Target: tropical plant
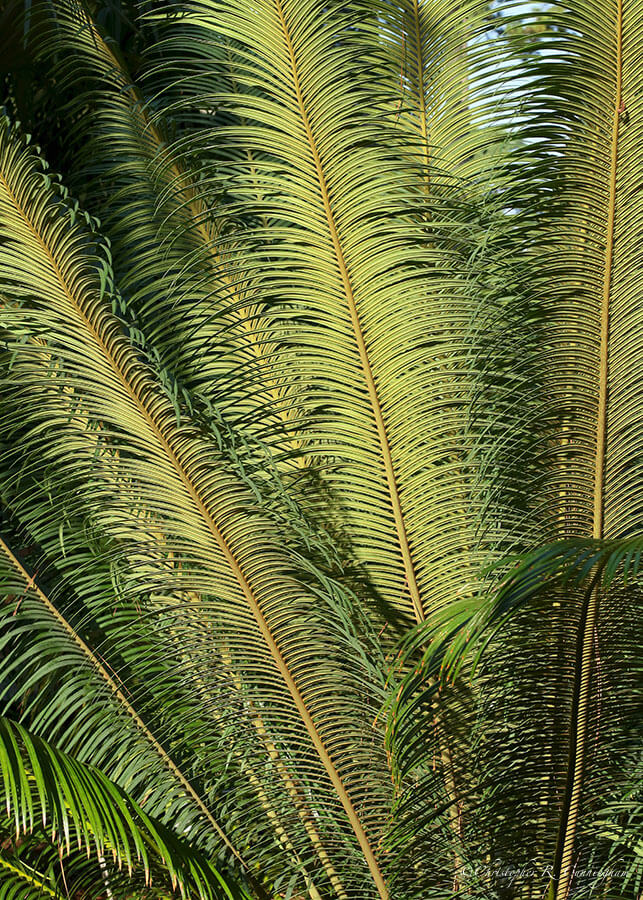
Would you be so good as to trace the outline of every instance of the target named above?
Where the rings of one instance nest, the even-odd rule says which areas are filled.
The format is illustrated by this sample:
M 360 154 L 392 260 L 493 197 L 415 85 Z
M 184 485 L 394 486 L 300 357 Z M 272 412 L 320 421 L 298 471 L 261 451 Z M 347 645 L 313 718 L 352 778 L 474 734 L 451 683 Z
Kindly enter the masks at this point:
M 193 897 L 424 900 L 466 897 L 622 900 L 642 890 L 639 701 L 643 498 L 641 352 L 643 318 L 640 174 L 643 14 L 641 0 L 571 0 L 532 4 L 476 0 L 207 0 L 149 3 L 12 2 L 2 7 L 11 51 L 0 136 L 1 460 L 0 752 L 7 815 L 0 823 L 0 897 Z

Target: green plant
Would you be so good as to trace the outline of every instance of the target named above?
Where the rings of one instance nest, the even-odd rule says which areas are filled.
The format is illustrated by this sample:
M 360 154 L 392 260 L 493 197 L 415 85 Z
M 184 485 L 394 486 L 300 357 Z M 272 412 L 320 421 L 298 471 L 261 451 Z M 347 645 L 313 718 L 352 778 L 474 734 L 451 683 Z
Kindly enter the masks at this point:
M 1 677 L 6 733 L 23 741 L 5 788 L 21 842 L 2 845 L 15 896 L 109 897 L 160 896 L 176 878 L 191 896 L 386 898 L 620 898 L 641 889 L 638 754 L 641 538 L 639 337 L 642 325 L 638 158 L 643 6 L 633 0 L 525 4 L 412 0 L 257 0 L 128 5 L 57 1 L 26 6 L 19 28 L 28 68 L 47 86 L 27 99 L 10 74 L 0 141 L 0 273 L 3 385 Z M 59 763 L 46 782 L 50 802 L 98 851 L 87 861 L 59 836 L 34 833 L 15 785 L 41 785 L 38 753 Z M 139 865 L 130 880 L 117 873 L 129 844 L 153 856 L 151 890 Z M 64 784 L 88 784 L 101 803 L 72 805 Z

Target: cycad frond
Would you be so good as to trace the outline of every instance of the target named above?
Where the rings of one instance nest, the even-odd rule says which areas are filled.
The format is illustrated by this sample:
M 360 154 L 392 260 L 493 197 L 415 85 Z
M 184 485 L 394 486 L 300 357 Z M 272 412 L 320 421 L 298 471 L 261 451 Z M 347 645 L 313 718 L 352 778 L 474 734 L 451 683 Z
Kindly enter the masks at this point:
M 546 293 L 551 335 L 545 363 L 556 360 L 548 382 L 550 395 L 558 398 L 562 414 L 550 486 L 560 497 L 550 526 L 556 536 L 589 535 L 596 539 L 625 538 L 640 530 L 642 518 L 641 497 L 629 473 L 637 472 L 643 449 L 639 435 L 643 412 L 637 385 L 637 349 L 643 324 L 639 288 L 642 266 L 639 217 L 631 202 L 640 179 L 636 162 L 641 136 L 636 110 L 640 100 L 642 72 L 635 48 L 643 38 L 643 11 L 639 5 L 616 0 L 602 5 L 599 19 L 584 4 L 574 3 L 556 8 L 551 20 L 572 32 L 548 65 L 550 94 L 556 106 L 551 118 L 559 137 L 547 149 L 564 151 L 552 168 L 559 181 L 560 215 L 554 216 L 548 242 L 552 252 L 543 260 L 553 278 Z M 611 789 L 608 770 L 598 779 L 590 773 L 592 715 L 600 715 L 601 646 L 616 623 L 621 623 L 619 592 L 605 594 L 594 589 L 581 606 L 570 739 L 574 757 L 570 763 L 557 850 L 555 897 L 566 898 L 579 849 L 577 835 L 584 811 L 587 825 L 595 799 Z
M 109 856 L 119 868 L 124 867 L 130 872 L 140 864 L 149 880 L 151 858 L 159 858 L 174 888 L 177 884 L 201 897 L 231 897 L 223 878 L 187 845 L 183 845 L 167 830 L 147 816 L 138 805 L 99 771 L 60 752 L 12 721 L 3 717 L 0 721 L 0 753 L 3 781 L 3 804 L 12 818 L 16 836 L 33 831 L 41 823 L 60 845 L 61 855 L 69 855 L 73 844 L 102 858 Z
M 458 515 L 459 530 L 466 533 L 467 481 L 457 447 L 458 417 L 470 401 L 466 386 L 452 383 L 465 365 L 462 341 L 471 313 L 459 284 L 462 274 L 448 259 L 458 251 L 442 240 L 438 248 L 423 226 L 422 199 L 411 197 L 419 170 L 386 108 L 391 92 L 385 83 L 388 63 L 363 35 L 372 36 L 372 11 L 349 4 L 323 14 L 316 3 L 265 3 L 248 10 L 231 5 L 197 4 L 179 20 L 169 45 L 178 61 L 203 45 L 202 69 L 182 84 L 183 105 L 195 109 L 218 103 L 236 119 L 216 132 L 203 127 L 195 139 L 196 147 L 224 139 L 233 147 L 247 147 L 257 159 L 251 167 L 236 159 L 209 177 L 212 167 L 204 169 L 203 190 L 214 196 L 224 182 L 248 221 L 269 222 L 250 230 L 256 237 L 236 258 L 241 270 L 252 272 L 255 294 L 264 304 L 271 349 L 263 364 L 268 381 L 284 385 L 293 407 L 290 427 L 307 458 L 323 474 L 338 502 L 350 545 L 390 607 L 418 620 L 455 588 L 451 580 L 466 552 L 454 526 L 448 564 L 444 565 L 443 521 Z M 215 61 L 228 41 L 239 92 L 222 91 Z
M 230 843 L 205 803 L 171 756 L 153 734 L 133 704 L 135 698 L 126 689 L 113 669 L 109 671 L 103 655 L 91 649 L 81 635 L 40 587 L 35 575 L 29 575 L 4 538 L 0 538 L 0 573 L 5 602 L 1 615 L 0 644 L 4 650 L 2 701 L 8 708 L 30 707 L 29 718 L 40 731 L 45 730 L 82 759 L 92 759 L 106 768 L 108 774 L 130 791 L 140 792 L 139 780 L 142 773 L 154 771 L 154 780 L 159 788 L 151 805 L 149 796 L 142 803 L 151 813 L 190 829 L 193 840 L 199 840 L 199 831 L 203 831 L 202 818 L 225 846 Z M 64 689 L 47 693 L 46 698 L 29 699 L 34 683 L 47 670 Z M 73 744 L 65 734 L 65 723 L 71 718 L 73 722 Z M 81 560 L 75 552 L 72 559 L 77 568 Z M 139 772 L 131 771 L 133 759 Z M 136 727 L 128 728 L 127 719 Z M 60 582 L 54 589 L 60 593 Z
M 399 0 L 199 0 L 146 6 L 144 32 L 159 39 L 137 64 L 136 88 L 113 45 L 74 0 L 54 0 L 38 51 L 54 82 L 70 92 L 71 182 L 105 224 L 111 247 L 26 146 L 7 126 L 0 134 L 0 283 L 4 348 L 2 488 L 12 523 L 47 561 L 37 587 L 15 553 L 7 555 L 7 584 L 22 583 L 23 600 L 2 610 L 0 639 L 8 651 L 1 692 L 35 734 L 60 736 L 60 750 L 106 757 L 106 772 L 150 812 L 176 810 L 200 849 L 236 848 L 257 895 L 442 900 L 451 896 L 618 900 L 640 886 L 640 768 L 637 762 L 641 531 L 640 234 L 638 150 L 643 6 L 640 0 L 573 0 L 539 4 Z M 145 797 L 133 752 L 138 747 L 160 780 Z M 115 718 L 90 734 L 100 707 Z M 514 868 L 509 885 L 496 869 L 505 861 Z M 385 656 L 402 633 L 401 652 Z M 607 880 L 587 872 L 608 867 Z
M 420 0 L 376 4 L 382 34 L 382 48 L 391 64 L 391 86 L 397 81 L 397 125 L 408 128 L 413 136 L 414 151 L 422 160 L 422 189 L 438 197 L 450 196 L 451 201 L 462 190 L 483 196 L 492 184 L 497 188 L 500 170 L 490 182 L 493 166 L 503 165 L 502 152 L 509 141 L 507 125 L 515 113 L 515 105 L 520 95 L 516 89 L 521 73 L 520 61 L 504 39 L 489 38 L 498 22 L 499 11 L 483 0 L 471 0 L 458 4 Z M 503 91 L 497 90 L 500 70 L 504 77 Z
M 266 427 L 279 442 L 280 423 L 288 414 L 278 387 L 265 381 L 262 364 L 264 333 L 247 275 L 234 266 L 230 244 L 235 245 L 221 213 L 221 197 L 210 198 L 201 185 L 198 171 L 192 171 L 179 152 L 172 148 L 150 102 L 132 80 L 111 41 L 75 0 L 60 3 L 38 32 L 37 55 L 53 69 L 56 79 L 71 93 L 69 139 L 77 147 L 69 187 L 83 196 L 88 209 L 101 219 L 102 232 L 111 240 L 114 268 L 121 292 L 128 297 L 128 310 L 165 367 L 195 398 L 202 396 L 260 435 Z M 172 134 L 172 121 L 168 122 L 167 133 Z
M 29 834 L 16 836 L 9 821 L 3 821 L 0 825 L 3 846 L 0 852 L 0 900 L 42 900 L 46 898 L 66 900 L 70 897 L 103 897 L 107 900 L 117 897 L 125 897 L 129 900 L 171 900 L 178 895 L 178 887 L 174 890 L 160 860 L 150 857 L 151 870 L 147 878 L 139 865 L 131 873 L 115 864 L 110 853 L 108 859 L 72 847 L 70 854 L 62 854 L 45 829 L 37 826 Z M 249 896 L 228 883 L 221 894 L 218 889 L 208 896 L 224 897 L 228 900 L 246 900 Z
M 352 629 L 344 595 L 306 560 L 285 555 L 282 537 L 251 486 L 210 441 L 185 421 L 179 426 L 175 409 L 148 365 L 135 353 L 103 297 L 112 293 L 109 267 L 93 234 L 80 227 L 53 192 L 47 191 L 48 177 L 37 170 L 33 156 L 5 125 L 0 156 L 1 218 L 5 238 L 0 253 L 0 281 L 19 301 L 3 310 L 11 348 L 24 333 L 33 337 L 11 361 L 10 380 L 14 392 L 5 418 L 8 428 L 21 430 L 24 472 L 28 472 L 37 455 L 43 462 L 42 423 L 60 435 L 47 464 L 50 476 L 56 480 L 61 513 L 91 514 L 92 526 L 117 541 L 130 596 L 172 596 L 176 577 L 183 589 L 198 594 L 197 607 L 210 622 L 213 648 L 228 655 L 230 671 L 239 675 L 246 698 L 258 706 L 278 752 L 298 761 L 298 770 L 305 773 L 305 792 L 331 847 L 328 852 L 348 892 L 363 888 L 369 872 L 382 897 L 387 893 L 373 846 L 383 827 L 386 796 L 385 765 L 374 766 L 373 720 L 378 689 L 361 640 Z M 145 544 L 157 546 L 157 570 L 140 563 Z M 30 398 L 29 422 L 18 407 L 25 390 Z M 167 560 L 167 577 L 158 566 L 161 557 Z M 301 852 L 310 859 L 308 834 Z M 320 626 L 320 610 L 324 610 L 323 641 Z M 59 387 L 51 392 L 53 372 Z
M 291 764 L 280 758 L 258 707 L 248 700 L 239 677 L 230 672 L 230 654 L 219 655 L 208 645 L 213 635 L 193 599 L 186 597 L 188 608 L 173 604 L 150 632 L 151 609 L 144 618 L 136 597 L 134 609 L 128 610 L 107 566 L 101 576 L 98 553 L 82 540 L 82 523 L 47 526 L 41 515 L 47 499 L 33 500 L 38 488 L 31 484 L 29 510 L 38 516 L 30 536 L 24 535 L 21 544 L 33 544 L 33 531 L 42 543 L 45 565 L 31 552 L 40 574 L 30 576 L 3 539 L 0 571 L 7 602 L 0 618 L 0 645 L 5 651 L 1 697 L 10 710 L 20 710 L 29 726 L 81 760 L 93 761 L 141 802 L 145 811 L 189 836 L 192 842 L 234 865 L 252 882 L 252 875 L 243 859 L 249 842 L 260 846 L 266 855 L 274 840 L 307 878 L 306 868 L 290 838 L 292 805 L 330 880 L 337 879 Z M 266 759 L 270 759 L 287 803 L 265 783 L 262 772 Z M 227 832 L 237 830 L 241 844 L 235 849 L 212 814 L 212 809 L 225 818 Z M 230 748 L 231 729 L 249 746 Z M 250 720 L 245 727 L 237 715 L 244 704 Z M 251 824 L 245 811 L 249 803 L 255 805 Z M 39 586 L 44 578 L 56 603 Z M 213 679 L 212 662 L 226 679 Z M 104 550 L 101 554 L 109 562 L 112 555 Z M 17 497 L 20 513 L 27 513 Z M 253 889 L 263 896 L 257 882 Z
M 633 746 L 637 706 L 632 671 L 637 669 L 633 649 L 640 639 L 637 586 L 595 582 L 600 566 L 635 568 L 641 524 L 640 491 L 635 487 L 640 455 L 640 395 L 635 385 L 640 324 L 640 222 L 632 199 L 639 179 L 635 160 L 636 124 L 628 115 L 627 95 L 640 96 L 641 67 L 632 48 L 640 41 L 643 21 L 640 5 L 615 2 L 551 4 L 544 18 L 549 27 L 534 43 L 532 60 L 527 66 L 531 114 L 522 122 L 524 177 L 548 204 L 513 246 L 533 258 L 535 296 L 540 317 L 539 333 L 529 352 L 541 385 L 544 433 L 521 463 L 521 472 L 540 470 L 542 482 L 533 492 L 522 523 L 517 520 L 508 532 L 516 550 L 530 554 L 520 575 L 508 571 L 508 583 L 522 586 L 531 598 L 526 608 L 513 607 L 497 640 L 488 646 L 479 680 L 474 678 L 482 726 L 472 751 L 480 764 L 478 820 L 497 821 L 498 809 L 512 809 L 521 829 L 512 839 L 515 848 L 537 846 L 542 866 L 554 870 L 549 895 L 560 900 L 573 896 L 622 896 L 622 883 L 615 874 L 607 887 L 585 877 L 589 860 L 602 865 L 611 851 L 597 838 L 599 811 L 636 789 L 631 778 L 613 756 Z M 440 651 L 457 635 L 446 654 L 460 655 L 473 633 L 461 626 L 495 608 L 487 593 L 448 608 L 416 639 L 415 648 L 434 640 L 425 658 L 440 659 Z M 430 686 L 417 694 L 420 670 L 408 678 L 407 713 L 397 712 L 410 729 L 399 746 L 413 754 L 413 711 L 430 699 Z M 583 586 L 555 587 L 544 577 L 561 565 L 586 576 Z M 508 835 L 505 821 L 486 835 L 501 853 Z M 511 765 L 512 778 L 500 783 L 501 771 Z M 510 680 L 502 676 L 508 666 L 515 667 Z M 509 595 L 500 593 L 500 608 Z

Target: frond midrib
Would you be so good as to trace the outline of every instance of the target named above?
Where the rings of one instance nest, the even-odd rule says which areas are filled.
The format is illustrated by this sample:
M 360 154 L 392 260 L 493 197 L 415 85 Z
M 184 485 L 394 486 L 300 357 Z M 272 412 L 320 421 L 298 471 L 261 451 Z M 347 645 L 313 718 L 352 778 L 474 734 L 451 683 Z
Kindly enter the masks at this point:
M 289 60 L 296 100 L 313 161 L 328 227 L 343 286 L 351 322 L 379 440 L 399 546 L 415 616 L 418 623 L 425 618 L 406 528 L 385 420 L 364 336 L 348 267 L 333 210 L 325 171 L 305 102 L 304 93 L 299 74 L 295 49 L 281 0 L 274 0 Z
M 558 900 L 567 900 L 569 893 L 577 827 L 582 795 L 588 729 L 594 644 L 600 598 L 600 588 L 592 586 L 587 594 L 579 630 L 575 693 L 575 705 L 570 738 L 570 762 L 567 780 L 569 794 L 563 804 L 556 853 L 554 874 L 557 879 L 555 890 L 550 887 L 550 896 Z M 610 167 L 609 171 L 605 255 L 600 315 L 600 337 L 593 504 L 592 537 L 600 541 L 604 536 L 604 492 L 607 439 L 610 316 L 615 228 L 619 127 L 621 111 L 622 82 L 623 0 L 616 0 L 616 45 L 614 107 L 610 140 Z
M 200 236 L 211 261 L 214 276 L 235 299 L 231 306 L 231 315 L 236 318 L 243 332 L 250 351 L 258 361 L 265 360 L 264 345 L 258 337 L 257 329 L 244 313 L 248 308 L 248 303 L 235 278 L 227 274 L 224 256 L 219 251 L 216 233 L 208 224 L 207 209 L 188 173 L 184 171 L 173 155 L 162 135 L 147 112 L 144 98 L 102 35 L 95 22 L 90 19 L 91 33 L 96 45 L 101 47 L 120 83 L 120 87 L 131 99 L 132 107 L 140 116 L 143 126 L 143 133 L 147 133 L 154 143 L 159 157 L 167 166 L 173 180 L 173 187 L 177 187 L 194 222 L 194 229 Z M 279 388 L 269 385 L 267 391 L 275 404 L 275 414 L 288 425 L 288 410 L 283 408 L 283 395 Z M 287 439 L 293 449 L 298 449 L 296 441 Z
M 195 802 L 212 827 L 241 864 L 246 868 L 245 864 L 204 802 L 189 781 L 153 734 L 106 669 L 90 648 L 35 581 L 35 576 L 30 576 L 4 540 L 0 536 L 0 548 L 14 569 L 25 582 L 25 593 L 31 591 L 65 631 L 109 688 L 112 694 L 131 718 L 139 730 L 177 780 Z
M 342 805 L 372 873 L 377 873 L 376 883 L 383 900 L 388 900 L 388 893 L 368 838 L 357 812 L 309 711 L 301 693 L 268 624 L 250 583 L 189 473 L 181 460 L 180 451 L 175 451 L 172 441 L 140 396 L 140 389 L 131 384 L 122 366 L 112 352 L 66 281 L 52 251 L 25 211 L 1 172 L 0 183 L 29 230 L 42 249 L 72 309 L 74 309 L 107 361 L 122 387 L 171 464 L 214 539 L 237 581 L 304 725 Z M 127 358 L 129 354 L 125 351 L 119 354 L 120 359 Z

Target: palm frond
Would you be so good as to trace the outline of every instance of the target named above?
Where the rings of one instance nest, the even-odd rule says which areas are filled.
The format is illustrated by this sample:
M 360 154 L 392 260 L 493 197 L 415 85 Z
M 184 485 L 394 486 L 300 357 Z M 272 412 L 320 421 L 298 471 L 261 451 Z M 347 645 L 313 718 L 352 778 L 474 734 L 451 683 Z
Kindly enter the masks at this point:
M 190 391 L 194 404 L 200 396 L 258 434 L 267 428 L 275 441 L 284 440 L 279 424 L 289 415 L 278 385 L 266 382 L 263 368 L 264 330 L 247 275 L 234 266 L 231 248 L 241 237 L 232 235 L 221 212 L 221 197 L 211 198 L 204 192 L 197 173 L 169 143 L 168 136 L 174 132 L 173 123 L 159 122 L 152 105 L 132 79 L 118 53 L 118 49 L 77 1 L 58 4 L 38 33 L 36 56 L 51 68 L 57 81 L 69 91 L 69 140 L 77 148 L 68 186 L 84 199 L 85 207 L 101 219 L 101 230 L 111 241 L 114 268 L 134 328 L 140 329 L 169 374 Z
M 42 825 L 25 835 L 15 836 L 10 823 L 4 821 L 0 826 L 3 840 L 0 855 L 0 897 L 4 900 L 33 900 L 52 897 L 58 899 L 79 896 L 104 897 L 108 900 L 124 895 L 129 900 L 170 900 L 177 895 L 159 859 L 150 858 L 151 871 L 147 880 L 140 866 L 130 872 L 117 866 L 110 855 L 107 859 L 72 848 L 69 854 L 63 854 Z M 224 893 L 225 898 L 234 896 L 236 900 L 246 900 L 247 895 L 235 892 L 232 886 L 232 894 Z
M 82 759 L 93 759 L 106 768 L 109 775 L 129 791 L 142 794 L 138 781 L 145 772 L 144 786 L 152 770 L 159 789 L 153 798 L 147 797 L 142 804 L 153 814 L 190 831 L 197 841 L 205 818 L 208 837 L 213 832 L 234 855 L 235 851 L 209 809 L 172 757 L 154 735 L 133 704 L 136 700 L 105 660 L 106 646 L 100 653 L 91 649 L 82 636 L 41 588 L 36 573 L 30 576 L 5 539 L 0 538 L 2 588 L 6 598 L 2 612 L 2 645 L 5 649 L 3 672 L 3 703 L 14 709 L 28 707 L 30 723 L 38 730 L 44 729 Z M 63 692 L 48 692 L 48 697 L 30 698 L 35 682 L 46 671 L 65 687 Z M 72 719 L 71 737 L 65 734 L 64 725 Z M 81 559 L 74 553 L 73 562 L 77 568 Z M 60 594 L 60 584 L 54 581 L 56 593 Z M 127 727 L 127 719 L 134 725 L 134 729 Z M 137 771 L 131 771 L 134 760 Z
M 641 267 L 636 214 L 630 214 L 629 199 L 636 181 L 636 120 L 627 114 L 627 99 L 638 97 L 641 74 L 630 48 L 641 39 L 643 20 L 641 8 L 618 1 L 601 5 L 600 18 L 579 3 L 553 8 L 552 21 L 568 32 L 564 40 L 551 41 L 560 50 L 547 64 L 547 88 L 556 108 L 549 117 L 557 137 L 548 144 L 549 155 L 564 150 L 552 167 L 561 202 L 548 233 L 543 263 L 554 278 L 548 285 L 549 343 L 543 354 L 546 367 L 555 353 L 556 367 L 547 381 L 550 395 L 558 399 L 561 411 L 550 484 L 559 497 L 559 505 L 552 505 L 551 529 L 556 536 L 589 535 L 596 539 L 625 539 L 641 529 L 640 496 L 624 473 L 636 467 L 641 450 L 636 437 L 641 417 L 640 403 L 632 389 L 641 312 L 636 286 Z M 606 665 L 602 645 L 620 618 L 621 594 L 595 590 L 580 608 L 583 633 L 579 631 L 570 737 L 574 755 L 568 770 L 568 788 L 562 810 L 555 871 L 557 899 L 569 896 L 572 871 L 584 846 L 579 842 L 583 810 L 586 824 L 596 798 L 611 790 L 609 769 L 592 773 L 591 723 L 600 702 L 600 681 Z M 580 83 L 575 73 L 580 66 L 586 74 Z M 614 659 L 615 675 L 622 669 Z
M 34 898 L 51 897 L 56 899 L 62 896 L 55 887 L 51 886 L 50 880 L 47 875 L 40 872 L 20 860 L 16 860 L 2 854 L 0 858 L 0 870 L 2 870 L 3 884 L 0 890 L 0 897 L 4 900 L 30 900 Z
M 186 845 L 182 845 L 169 831 L 146 815 L 138 805 L 98 770 L 79 762 L 55 749 L 17 724 L 3 717 L 0 721 L 0 755 L 2 762 L 3 802 L 12 817 L 16 836 L 30 832 L 41 821 L 58 843 L 63 854 L 69 854 L 73 843 L 102 858 L 109 855 L 119 867 L 125 866 L 129 872 L 139 863 L 149 879 L 151 855 L 159 856 L 174 888 L 178 884 L 202 897 L 231 897 L 223 878 Z
M 495 900 L 549 892 L 549 900 L 619 899 L 640 886 L 640 769 L 637 755 L 641 500 L 639 117 L 643 7 L 640 0 L 571 0 L 542 4 L 392 0 L 270 0 L 143 4 L 135 85 L 113 39 L 75 0 L 58 0 L 38 15 L 38 62 L 67 99 L 69 116 L 51 146 L 107 237 L 7 124 L 0 135 L 0 283 L 4 345 L 2 491 L 14 530 L 35 543 L 34 554 L 5 553 L 7 585 L 23 597 L 2 609 L 3 697 L 25 726 L 82 760 L 102 755 L 105 773 L 162 823 L 176 809 L 197 847 L 240 856 L 258 894 L 439 899 L 466 893 Z M 132 754 L 137 747 L 163 782 L 147 797 Z M 74 151 L 55 151 L 64 130 Z M 110 720 L 90 734 L 101 708 Z
M 218 449 L 183 418 L 180 425 L 171 402 L 147 364 L 135 353 L 103 298 L 112 292 L 111 273 L 94 235 L 80 227 L 53 192 L 42 191 L 48 182 L 21 141 L 4 128 L 0 167 L 2 194 L 0 213 L 5 238 L 0 256 L 1 282 L 20 301 L 14 306 L 5 305 L 3 316 L 15 351 L 9 374 L 14 402 L 7 404 L 6 424 L 21 431 L 22 471 L 28 474 L 38 456 L 42 462 L 42 422 L 60 432 L 47 472 L 57 481 L 62 510 L 91 518 L 92 527 L 117 540 L 128 589 L 139 596 L 172 597 L 174 575 L 183 591 L 197 594 L 196 608 L 208 619 L 215 652 L 228 654 L 230 670 L 239 674 L 246 697 L 262 709 L 262 715 L 279 753 L 294 759 L 305 780 L 305 791 L 346 892 L 362 891 L 369 872 L 382 897 L 387 893 L 373 846 L 383 824 L 387 792 L 385 764 L 374 765 L 373 720 L 378 688 L 364 645 L 350 624 L 351 615 L 342 592 L 303 558 L 285 555 L 283 538 L 235 468 L 225 467 Z M 33 417 L 28 424 L 15 403 L 27 390 Z M 157 545 L 155 565 L 146 566 L 141 557 L 146 545 Z M 301 855 L 310 859 L 310 838 L 306 834 Z M 51 392 L 52 367 L 61 387 Z M 24 333 L 33 337 L 33 343 L 14 343 Z M 166 575 L 157 566 L 162 557 L 169 561 Z M 319 623 L 323 610 L 323 641 Z
M 252 882 L 243 858 L 248 843 L 256 843 L 267 853 L 273 837 L 305 875 L 306 869 L 289 836 L 289 816 L 280 797 L 266 789 L 260 772 L 270 758 L 285 791 L 331 880 L 337 880 L 295 774 L 281 758 L 267 732 L 260 710 L 246 698 L 239 677 L 229 672 L 229 659 L 214 658 L 233 684 L 213 683 L 208 664 L 213 654 L 205 650 L 212 633 L 199 619 L 198 607 L 169 610 L 162 628 L 157 625 L 152 634 L 139 606 L 134 612 L 124 611 L 109 571 L 104 571 L 103 586 L 97 578 L 98 556 L 78 538 L 74 528 L 64 539 L 64 557 L 61 553 L 60 530 L 55 523 L 50 535 L 39 520 L 34 529 L 44 543 L 46 566 L 37 560 L 39 573 L 30 576 L 4 540 L 1 545 L 6 564 L 0 566 L 7 601 L 0 619 L 0 645 L 7 650 L 3 670 L 4 683 L 0 697 L 39 733 L 43 733 L 82 760 L 92 760 L 140 801 L 145 809 L 232 865 L 237 865 Z M 246 726 L 244 739 L 257 745 L 252 759 L 248 748 L 230 750 L 227 737 L 234 728 L 240 741 L 244 731 L 237 714 L 241 703 L 246 703 L 252 726 Z M 225 818 L 227 830 L 235 821 L 242 844 L 235 849 L 211 813 L 213 809 Z M 249 793 L 256 806 L 251 826 L 245 813 Z M 41 579 L 48 581 L 55 603 L 40 588 Z M 204 663 L 193 659 L 196 646 L 205 657 Z M 191 648 L 189 653 L 177 650 L 178 639 Z M 23 535 L 22 544 L 33 543 L 33 536 Z M 107 596 L 98 596 L 102 586 Z
M 457 420 L 471 400 L 467 383 L 452 385 L 467 363 L 461 337 L 470 325 L 470 304 L 457 287 L 461 274 L 448 260 L 459 240 L 455 224 L 438 249 L 426 234 L 417 211 L 427 201 L 411 195 L 419 171 L 386 109 L 391 90 L 377 87 L 386 77 L 388 62 L 364 37 L 372 35 L 371 11 L 349 4 L 325 14 L 314 2 L 296 6 L 268 3 L 250 11 L 204 3 L 171 20 L 173 33 L 167 43 L 176 60 L 189 59 L 189 73 L 182 83 L 182 107 L 192 111 L 210 105 L 229 111 L 231 123 L 215 130 L 203 126 L 193 139 L 196 148 L 224 140 L 232 149 L 246 147 L 253 155 L 252 166 L 236 158 L 220 167 L 203 166 L 201 189 L 214 198 L 224 183 L 247 225 L 253 240 L 238 250 L 237 265 L 253 275 L 253 291 L 263 305 L 270 336 L 264 370 L 269 381 L 284 385 L 292 404 L 291 433 L 338 500 L 350 547 L 391 609 L 422 620 L 426 611 L 456 589 L 450 580 L 475 539 L 464 549 L 471 475 L 454 446 L 462 429 Z M 217 62 L 227 46 L 239 90 L 222 90 Z M 444 564 L 444 528 L 455 516 L 449 565 Z M 468 225 L 460 222 L 460 244 L 464 244 Z M 195 61 L 195 48 L 202 48 L 201 69 Z
M 410 144 L 422 160 L 422 189 L 453 202 L 461 190 L 483 198 L 492 186 L 496 189 L 501 184 L 507 146 L 515 141 L 507 127 L 516 119 L 517 106 L 525 96 L 518 89 L 524 67 L 504 35 L 495 33 L 500 17 L 504 25 L 513 18 L 505 4 L 494 7 L 483 0 L 474 0 L 457 5 L 419 0 L 375 4 L 382 48 L 391 65 L 390 84 L 397 86 L 396 119 L 398 127 L 408 128 L 412 138 Z M 499 77 L 503 77 L 503 90 L 498 89 Z
M 524 157 L 532 162 L 522 175 L 540 197 L 541 219 L 523 230 L 522 245 L 536 272 L 534 287 L 542 327 L 530 351 L 531 363 L 540 374 L 543 434 L 520 463 L 521 473 L 533 468 L 542 475 L 523 514 L 508 530 L 523 563 L 504 559 L 505 586 L 494 600 L 493 576 L 479 591 L 441 612 L 409 642 L 425 656 L 400 691 L 404 706 L 398 710 L 400 762 L 424 766 L 428 750 L 413 740 L 433 689 L 425 681 L 433 666 L 461 664 L 460 678 L 473 679 L 481 725 L 464 769 L 471 772 L 478 760 L 478 819 L 489 823 L 487 837 L 500 854 L 508 846 L 506 819 L 493 831 L 499 810 L 512 808 L 521 832 L 511 829 L 514 853 L 536 846 L 543 866 L 553 868 L 550 897 L 621 896 L 622 882 L 587 880 L 587 862 L 604 864 L 611 851 L 597 837 L 598 810 L 634 790 L 631 751 L 637 707 L 631 670 L 637 670 L 634 647 L 639 639 L 640 597 L 636 581 L 622 582 L 622 571 L 637 572 L 640 523 L 640 494 L 623 472 L 637 470 L 639 405 L 633 381 L 639 327 L 637 220 L 630 203 L 636 176 L 631 132 L 622 102 L 629 90 L 637 97 L 640 68 L 623 48 L 635 45 L 642 25 L 640 10 L 620 3 L 590 4 L 551 4 L 542 16 L 549 27 L 534 40 L 533 58 L 526 68 L 532 93 L 530 116 L 521 123 Z M 481 672 L 474 676 L 462 655 L 475 640 L 477 624 L 497 624 L 505 622 L 486 648 Z M 497 411 L 497 424 L 516 411 L 512 403 Z M 630 753 L 624 768 L 614 763 L 614 753 Z M 493 523 L 494 503 L 484 513 Z M 511 665 L 512 679 L 501 677 Z M 511 778 L 501 775 L 510 766 Z

